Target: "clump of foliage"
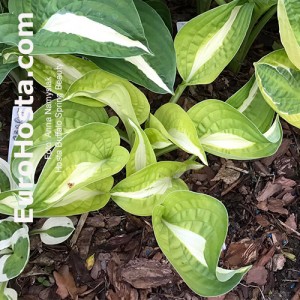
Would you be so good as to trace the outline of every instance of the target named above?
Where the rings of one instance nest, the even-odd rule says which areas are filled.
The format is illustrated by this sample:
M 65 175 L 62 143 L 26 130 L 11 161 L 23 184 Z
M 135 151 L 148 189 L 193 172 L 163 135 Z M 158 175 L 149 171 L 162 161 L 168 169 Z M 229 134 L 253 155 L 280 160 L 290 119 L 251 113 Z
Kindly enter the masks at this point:
M 54 223 L 33 233 L 52 234 L 59 242 L 71 234 L 71 223 L 64 217 L 101 209 L 111 199 L 127 212 L 140 216 L 151 216 L 157 242 L 168 259 L 191 289 L 201 296 L 214 296 L 226 293 L 238 284 L 250 266 L 235 270 L 226 270 L 218 267 L 218 259 L 227 233 L 228 217 L 224 204 L 210 196 L 191 192 L 180 177 L 185 171 L 202 169 L 203 164 L 208 164 L 206 153 L 211 153 L 220 157 L 243 160 L 262 158 L 274 154 L 282 142 L 282 130 L 278 116 L 300 128 L 300 59 L 300 3 L 296 0 L 263 1 L 253 0 L 216 1 L 220 6 L 207 11 L 212 1 L 198 7 L 203 13 L 188 22 L 172 41 L 170 15 L 164 1 L 121 0 L 117 1 L 95 0 L 91 1 L 77 0 L 73 2 L 53 0 L 29 1 L 9 0 L 7 13 L 0 14 L 2 63 L 0 67 L 1 82 L 10 71 L 13 76 L 18 73 L 18 14 L 25 12 L 34 14 L 34 34 L 31 38 L 34 44 L 34 64 L 30 70 L 35 80 L 49 89 L 46 78 L 52 78 L 51 91 L 62 96 L 52 102 L 51 117 L 54 121 L 57 108 L 61 109 L 62 147 L 56 147 L 55 126 L 47 133 L 45 115 L 46 105 L 38 109 L 29 122 L 34 128 L 30 162 L 35 170 L 46 152 L 45 144 L 53 150 L 33 188 L 34 203 L 26 208 L 34 210 L 34 217 L 59 217 L 63 228 L 52 230 Z M 255 64 L 255 74 L 245 86 L 225 102 L 215 99 L 203 100 L 186 112 L 176 103 L 186 86 L 212 83 L 227 65 L 233 66 L 243 58 L 260 30 L 277 9 L 283 48 L 271 53 Z M 6 287 L 7 281 L 21 273 L 28 259 L 29 247 L 28 229 L 26 225 L 16 224 L 10 218 L 0 221 L 6 233 L 0 237 L 0 270 L 1 292 L 5 299 L 16 299 L 15 293 Z M 2 161 L 0 204 L 0 214 L 12 215 L 19 202 L 18 186 L 21 175 L 17 167 L 21 159 L 13 155 L 21 149 L 16 143 L 9 164 Z M 159 94 L 171 93 L 170 102 L 159 107 L 154 114 L 150 113 L 149 103 L 144 94 L 130 81 Z M 192 155 L 186 162 L 160 161 L 160 155 L 179 148 Z M 54 83 L 56 79 L 55 66 L 63 65 L 62 88 L 58 90 Z M 126 168 L 126 177 L 114 186 L 114 176 Z M 55 173 L 56 156 L 63 160 L 63 172 Z M 183 82 L 173 91 L 177 69 Z M 110 107 L 118 116 L 109 117 L 105 107 Z M 17 270 L 13 267 L 20 258 L 20 250 L 22 259 Z M 120 145 L 121 139 L 128 143 L 126 147 Z

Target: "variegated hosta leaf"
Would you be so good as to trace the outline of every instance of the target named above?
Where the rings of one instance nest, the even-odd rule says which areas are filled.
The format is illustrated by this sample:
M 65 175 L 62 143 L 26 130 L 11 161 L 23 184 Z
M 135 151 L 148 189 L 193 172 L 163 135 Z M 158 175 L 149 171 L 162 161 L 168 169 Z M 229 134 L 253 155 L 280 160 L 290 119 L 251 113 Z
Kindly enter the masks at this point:
M 228 4 L 220 6 L 196 17 L 187 23 L 177 35 L 175 39 L 175 47 L 177 59 L 177 66 L 179 72 L 186 85 L 207 84 L 213 82 L 222 71 L 229 63 L 235 55 L 243 41 L 249 26 L 253 9 L 253 4 L 247 3 L 243 0 L 236 0 Z
M 7 282 L 3 282 L 1 283 L 0 284 L 0 299 L 5 300 L 18 300 L 18 296 L 17 292 L 13 289 L 11 288 L 7 288 Z
M 221 157 L 244 160 L 260 158 L 272 155 L 276 152 L 282 141 L 282 130 L 278 117 L 266 133 L 261 133 L 255 125 L 244 115 L 230 105 L 218 100 L 206 100 L 192 107 L 188 112 L 188 114 L 196 126 L 200 142 L 204 149 L 208 152 Z
M 14 209 L 18 209 L 19 205 L 17 196 L 18 194 L 18 190 L 12 190 L 8 191 L 2 192 L 0 194 L 0 213 L 6 215 L 14 215 Z
M 63 198 L 58 202 L 54 203 L 54 205 L 47 207 L 45 210 L 41 211 L 34 210 L 34 217 L 66 216 L 71 216 L 98 210 L 104 207 L 108 202 L 110 198 L 110 191 L 113 185 L 114 180 L 112 176 L 111 176 L 99 181 L 91 184 L 74 191 L 74 192 Z
M 63 242 L 68 239 L 75 229 L 71 219 L 70 219 L 66 217 L 54 217 L 47 219 L 41 228 L 36 230 L 33 230 L 32 233 L 37 234 L 39 234 L 42 242 L 47 245 L 54 245 L 59 244 Z
M 173 93 L 173 89 L 176 73 L 176 63 L 175 52 L 172 37 L 169 31 L 160 17 L 149 5 L 140 0 L 134 0 L 137 9 L 149 44 L 149 47 L 154 55 L 144 55 L 134 56 L 123 59 L 115 59 L 92 57 L 89 58 L 102 68 L 145 87 L 154 92 L 163 94 L 168 93 Z
M 27 70 L 32 73 L 34 79 L 43 86 L 52 92 L 60 95 L 64 95 L 67 91 L 72 83 L 80 78 L 87 73 L 91 71 L 99 69 L 95 64 L 91 62 L 73 55 L 38 55 L 34 56 L 34 62 L 32 67 Z M 12 48 L 4 50 L 4 54 L 3 55 L 4 59 L 7 63 L 17 61 L 20 54 L 19 51 L 12 47 Z M 25 63 L 29 63 L 28 57 L 23 57 L 22 61 Z M 5 64 L 8 66 L 12 66 L 15 64 Z M 58 78 L 60 82 L 58 84 Z
M 108 116 L 106 112 L 103 108 L 95 108 L 89 107 L 68 101 L 54 100 L 50 101 L 47 97 L 47 103 L 38 109 L 33 116 L 33 120 L 29 122 L 33 128 L 33 134 L 31 139 L 33 144 L 32 146 L 27 146 L 26 149 L 28 153 L 32 153 L 32 157 L 30 159 L 33 165 L 33 170 L 35 170 L 39 162 L 44 155 L 48 159 L 50 154 L 50 150 L 59 140 L 72 131 L 84 125 L 95 122 L 106 123 L 108 122 Z M 15 157 L 15 153 L 21 152 L 21 144 L 24 139 L 18 136 L 17 141 L 14 145 L 11 158 L 11 166 L 12 174 L 17 182 L 21 176 L 18 170 L 19 162 L 27 159 L 22 157 Z M 57 126 L 57 122 L 61 122 L 59 127 Z
M 76 53 L 99 56 L 110 57 L 127 57 L 149 53 L 151 52 L 148 47 L 141 21 L 132 0 L 126 1 L 110 1 L 100 0 L 98 1 L 75 1 L 66 3 L 66 1 L 37 1 L 32 1 L 30 5 L 36 19 L 34 27 L 35 34 L 32 39 L 34 45 L 33 54 L 63 54 Z M 9 44 L 17 45 L 19 40 L 18 31 L 18 15 L 6 14 L 0 21 L 2 29 L 0 42 Z M 54 5 L 54 12 L 52 9 Z
M 172 145 L 172 142 L 171 142 L 165 137 L 163 135 L 160 131 L 154 128 L 147 128 L 146 127 L 145 132 L 150 142 L 153 149 L 162 149 Z
M 154 208 L 152 219 L 155 236 L 160 248 L 185 282 L 195 293 L 207 297 L 220 295 L 226 293 L 239 283 L 243 276 L 249 270 L 249 266 L 236 270 L 227 270 L 217 267 L 221 249 L 226 237 L 228 224 L 228 218 L 226 209 L 222 203 L 211 196 L 195 193 L 188 191 L 177 191 L 167 194 L 162 203 Z
M 3 192 L 17 188 L 17 185 L 11 175 L 10 168 L 9 164 L 4 160 L 1 157 L 0 159 L 0 193 Z
M 192 154 L 198 156 L 201 161 L 205 164 L 207 164 L 207 161 L 205 153 L 198 139 L 196 129 L 193 123 L 190 118 L 187 114 L 179 105 L 172 103 L 167 103 L 159 108 L 155 113 L 154 116 L 152 114 L 150 117 L 149 127 L 154 128 L 158 130 L 167 138 L 179 147 L 185 151 Z
M 72 83 L 73 83 L 87 73 L 98 68 L 95 64 L 89 61 L 76 57 L 72 55 L 38 55 L 34 57 L 34 62 L 33 67 L 28 70 L 32 71 L 34 79 L 43 86 L 50 90 L 54 93 L 59 94 L 65 94 Z M 62 83 L 57 86 L 57 76 L 61 74 L 61 79 Z
M 300 2 L 297 0 L 278 0 L 278 16 L 280 35 L 282 43 L 286 51 L 289 58 L 294 65 L 300 70 L 300 8 Z
M 73 131 L 63 138 L 61 147 L 56 147 L 51 154 L 51 159 L 48 160 L 40 176 L 33 194 L 34 201 L 32 208 L 37 211 L 41 211 L 55 204 L 75 191 L 95 182 L 111 176 L 119 172 L 125 165 L 130 157 L 127 150 L 120 146 L 120 138 L 116 129 L 110 125 L 98 123 L 93 123 L 81 127 Z M 60 167 L 57 162 L 61 162 Z
M 113 1 L 99 0 L 97 1 L 78 1 L 72 2 L 63 7 L 44 22 L 35 35 L 33 40 L 35 46 L 33 52 L 35 54 L 59 54 L 77 53 L 96 56 L 113 57 L 126 57 L 148 53 L 150 53 L 139 16 L 132 0 L 126 1 Z M 53 5 L 50 1 L 49 6 Z
M 254 123 L 261 132 L 267 131 L 270 127 L 274 118 L 274 110 L 267 104 L 262 95 L 260 91 L 254 75 L 249 82 L 245 85 L 237 92 L 226 101 L 229 104 L 245 115 L 249 119 Z
M 184 190 L 188 189 L 185 183 L 179 178 L 185 171 L 193 169 L 199 169 L 204 166 L 191 161 L 181 162 L 168 162 L 164 161 L 162 162 L 158 162 L 148 166 L 119 182 L 111 191 L 112 198 L 121 208 L 130 213 L 141 216 L 150 216 L 154 207 L 162 202 L 163 195 L 175 190 Z
M 291 124 L 299 128 L 300 128 L 300 71 L 292 63 L 284 50 L 277 50 L 262 58 L 259 62 L 255 63 L 255 71 L 256 77 L 260 90 L 266 101 L 281 117 Z
M 30 249 L 29 244 L 28 228 L 26 224 L 20 225 L 14 222 L 13 218 L 9 217 L 0 221 L 0 282 L 5 282 L 9 280 L 18 276 L 23 270 L 28 262 Z
M 108 105 L 112 107 L 113 103 L 107 97 L 107 101 L 111 104 L 104 102 L 104 95 L 108 96 L 107 93 L 111 95 L 111 92 L 101 93 L 113 84 L 122 85 L 125 87 L 130 97 L 131 105 L 121 99 L 118 100 L 121 105 L 119 109 L 113 108 L 119 112 L 125 110 L 127 115 L 129 110 L 134 110 L 135 115 L 131 115 L 130 119 L 134 120 L 137 119 L 140 124 L 144 122 L 148 118 L 150 110 L 150 106 L 144 94 L 128 81 L 120 77 L 99 69 L 100 70 L 91 71 L 75 82 L 72 85 L 65 96 L 64 100 L 70 100 L 73 102 L 78 102 L 85 105 L 92 106 L 103 106 Z M 118 94 L 117 89 L 114 92 L 116 99 L 119 95 L 122 97 L 123 91 Z
M 147 136 L 140 126 L 129 119 L 129 123 L 132 127 L 135 133 L 135 138 L 133 146 L 131 151 L 129 160 L 126 166 L 126 175 L 128 176 L 146 167 L 146 166 L 156 162 L 156 157 L 149 140 Z

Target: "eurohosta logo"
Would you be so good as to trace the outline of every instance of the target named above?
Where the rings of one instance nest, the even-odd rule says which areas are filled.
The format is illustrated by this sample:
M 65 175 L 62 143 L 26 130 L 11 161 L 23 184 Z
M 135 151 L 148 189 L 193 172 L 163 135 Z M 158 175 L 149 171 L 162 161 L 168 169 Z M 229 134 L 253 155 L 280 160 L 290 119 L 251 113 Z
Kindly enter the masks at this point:
M 27 70 L 31 68 L 33 65 L 34 60 L 31 54 L 34 47 L 33 42 L 28 37 L 33 36 L 33 21 L 29 21 L 34 18 L 32 13 L 23 13 L 18 16 L 19 23 L 18 30 L 21 38 L 18 45 L 18 49 L 20 53 L 18 60 L 19 67 L 27 71 L 28 76 L 28 80 L 21 80 L 18 84 L 18 89 L 19 97 L 15 101 L 15 106 L 24 107 L 23 111 L 19 110 L 18 117 L 22 123 L 20 125 L 18 129 L 18 135 L 23 139 L 14 142 L 14 146 L 18 146 L 18 150 L 14 154 L 14 158 L 22 158 L 18 165 L 18 171 L 21 176 L 19 179 L 18 206 L 14 211 L 14 218 L 15 222 L 33 222 L 33 210 L 29 209 L 28 216 L 25 212 L 25 208 L 33 203 L 34 170 L 32 163 L 28 158 L 31 158 L 33 154 L 26 149 L 26 147 L 32 147 L 33 143 L 32 139 L 33 133 L 33 126 L 28 121 L 33 121 L 33 114 L 32 105 L 34 100 L 33 93 L 33 72 Z M 26 62 L 24 62 L 24 55 L 26 55 Z

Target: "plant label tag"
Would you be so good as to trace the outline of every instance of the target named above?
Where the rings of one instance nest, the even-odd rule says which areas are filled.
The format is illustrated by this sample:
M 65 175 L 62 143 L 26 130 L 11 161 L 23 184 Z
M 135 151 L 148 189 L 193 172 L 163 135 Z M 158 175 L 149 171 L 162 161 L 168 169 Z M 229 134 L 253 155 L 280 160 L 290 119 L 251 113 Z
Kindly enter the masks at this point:
M 182 28 L 182 26 L 183 28 L 185 24 L 186 26 L 187 22 L 185 21 L 181 21 L 176 23 L 177 28 L 177 32 L 179 32 Z
M 12 150 L 14 145 L 14 141 L 15 141 L 18 135 L 18 129 L 21 124 L 27 122 L 29 117 L 29 116 L 26 118 L 24 118 L 25 112 L 25 110 L 28 110 L 28 107 L 24 107 L 14 106 L 12 112 L 11 128 L 10 133 L 9 147 L 8 156 L 8 163 L 10 163 Z M 21 120 L 19 116 L 23 116 L 23 118 L 21 118 Z

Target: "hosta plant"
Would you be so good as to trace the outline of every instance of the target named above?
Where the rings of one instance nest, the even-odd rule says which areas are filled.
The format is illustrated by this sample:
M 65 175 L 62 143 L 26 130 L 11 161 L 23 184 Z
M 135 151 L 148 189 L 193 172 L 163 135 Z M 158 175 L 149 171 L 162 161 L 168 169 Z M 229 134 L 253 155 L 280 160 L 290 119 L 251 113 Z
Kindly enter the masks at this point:
M 40 229 L 29 231 L 27 225 L 16 223 L 12 217 L 9 217 L 0 221 L 1 234 L 0 235 L 0 291 L 1 299 L 6 300 L 13 300 L 17 299 L 17 294 L 13 289 L 7 288 L 7 281 L 19 275 L 24 269 L 29 259 L 30 249 L 30 244 L 29 235 L 40 234 L 42 242 L 49 245 L 61 243 L 67 239 L 73 231 L 74 227 L 72 221 L 68 218 L 64 217 L 60 218 L 49 218 Z
M 186 111 L 177 102 L 185 88 L 191 85 L 206 84 L 213 82 L 239 51 L 253 27 L 253 17 L 274 6 L 274 1 L 235 0 L 208 11 L 189 21 L 177 35 L 173 44 L 167 6 L 161 1 L 122 0 L 109 2 L 100 0 L 52 1 L 19 1 L 9 0 L 8 13 L 0 15 L 2 52 L 1 81 L 13 69 L 12 77 L 17 81 L 23 78 L 16 76 L 16 63 L 20 55 L 16 46 L 19 42 L 17 17 L 20 12 L 34 13 L 35 21 L 33 25 L 34 62 L 29 70 L 36 81 L 59 96 L 55 99 L 39 108 L 28 122 L 33 127 L 32 144 L 26 149 L 33 155 L 25 159 L 17 156 L 25 139 L 19 136 L 15 142 L 9 164 L 1 160 L 0 185 L 0 213 L 13 216 L 21 200 L 19 185 L 26 182 L 28 196 L 35 200 L 24 208 L 28 214 L 32 210 L 34 218 L 45 217 L 51 218 L 40 228 L 31 232 L 40 234 L 43 241 L 49 244 L 60 242 L 70 235 L 73 227 L 65 217 L 102 209 L 110 199 L 126 211 L 139 216 L 151 216 L 157 242 L 168 259 L 190 288 L 199 295 L 214 296 L 226 293 L 239 283 L 249 266 L 234 271 L 218 268 L 218 259 L 227 233 L 228 219 L 226 209 L 220 201 L 207 195 L 191 192 L 180 176 L 186 172 L 196 172 L 209 162 L 207 152 L 225 158 L 247 160 L 274 155 L 282 140 L 282 127 L 273 110 L 295 126 L 298 112 L 293 103 L 297 103 L 298 73 L 289 50 L 272 53 L 255 64 L 256 73 L 245 86 L 225 102 L 215 99 L 202 101 Z M 18 241 L 29 244 L 28 226 L 5 220 L 2 226 L 7 226 L 9 235 L 16 234 L 17 238 L 4 243 L 3 255 L 14 255 L 15 245 Z M 28 258 L 27 251 L 18 270 L 0 264 L 3 275 L 0 292 L 8 299 L 13 292 L 6 285 L 7 280 L 16 276 L 23 270 Z M 152 110 L 145 94 L 132 83 L 137 83 L 154 92 L 172 94 L 169 102 Z M 191 155 L 187 161 L 166 161 L 162 155 L 175 149 L 180 149 Z M 34 169 L 31 177 L 23 178 L 19 166 L 24 161 Z M 63 69 L 61 88 L 55 85 L 57 65 L 61 65 Z M 176 66 L 182 81 L 174 93 Z M 59 141 L 55 127 L 48 124 L 59 118 L 60 125 Z M 55 227 L 57 217 L 67 225 Z M 288 90 L 288 82 L 293 83 L 294 89 Z M 296 43 L 286 43 L 295 48 Z

